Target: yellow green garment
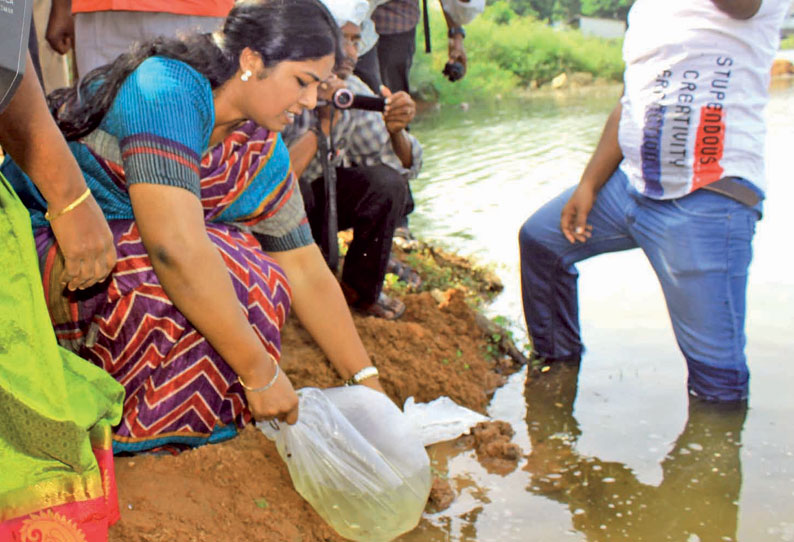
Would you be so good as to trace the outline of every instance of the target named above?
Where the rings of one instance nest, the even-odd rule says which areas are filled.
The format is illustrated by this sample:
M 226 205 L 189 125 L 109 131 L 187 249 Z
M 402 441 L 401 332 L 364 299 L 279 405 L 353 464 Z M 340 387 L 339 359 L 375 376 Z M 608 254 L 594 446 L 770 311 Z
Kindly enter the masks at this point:
M 46 307 L 28 212 L 4 178 L 0 174 L 0 541 L 57 540 L 90 542 L 107 540 L 107 525 L 119 517 L 112 464 L 111 427 L 120 421 L 124 388 L 104 371 L 58 346 Z

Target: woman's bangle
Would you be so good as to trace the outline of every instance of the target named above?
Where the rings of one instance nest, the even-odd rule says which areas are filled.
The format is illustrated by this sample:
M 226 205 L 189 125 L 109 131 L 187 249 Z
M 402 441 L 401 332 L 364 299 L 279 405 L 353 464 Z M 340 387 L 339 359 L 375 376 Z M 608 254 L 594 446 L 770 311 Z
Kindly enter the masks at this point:
M 345 381 L 346 386 L 357 384 L 359 384 L 365 380 L 370 378 L 380 376 L 377 368 L 373 366 L 369 366 L 360 370 L 352 376 L 352 377 Z
M 76 199 L 65 207 L 59 211 L 53 216 L 48 210 L 45 214 L 45 220 L 50 221 L 63 215 L 73 210 L 87 199 L 91 194 L 90 188 L 86 188 L 86 190 Z
M 246 385 L 238 374 L 237 379 L 241 386 L 247 391 L 257 393 L 266 391 L 272 387 L 275 383 L 279 375 L 280 371 L 280 367 L 278 363 L 275 363 L 275 372 L 270 382 L 263 386 L 258 388 L 253 388 Z

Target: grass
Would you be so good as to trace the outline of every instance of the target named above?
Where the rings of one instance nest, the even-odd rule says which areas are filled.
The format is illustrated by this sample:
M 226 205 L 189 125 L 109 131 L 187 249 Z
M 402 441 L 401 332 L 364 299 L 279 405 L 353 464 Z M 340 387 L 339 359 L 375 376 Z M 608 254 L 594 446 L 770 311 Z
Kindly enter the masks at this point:
M 418 249 L 411 252 L 405 252 L 395 249 L 393 254 L 417 272 L 422 278 L 422 285 L 416 290 L 412 290 L 395 275 L 387 273 L 384 288 L 387 294 L 402 295 L 411 291 L 420 292 L 438 290 L 444 291 L 450 288 L 455 288 L 463 291 L 470 306 L 477 308 L 492 300 L 494 296 L 502 290 L 503 286 L 491 267 L 483 266 L 433 245 L 420 241 Z

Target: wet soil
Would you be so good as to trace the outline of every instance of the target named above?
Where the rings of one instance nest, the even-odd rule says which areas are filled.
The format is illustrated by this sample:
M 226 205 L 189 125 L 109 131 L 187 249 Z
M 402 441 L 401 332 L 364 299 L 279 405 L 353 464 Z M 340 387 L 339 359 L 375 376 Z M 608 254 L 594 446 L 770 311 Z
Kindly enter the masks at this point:
M 144 455 L 117 458 L 116 469 L 122 518 L 110 531 L 110 542 L 211 541 L 320 542 L 341 540 L 294 490 L 288 473 L 273 444 L 256 427 L 247 427 L 238 437 L 224 443 L 202 447 L 177 454 Z M 484 413 L 490 396 L 516 366 L 507 356 L 494 356 L 491 334 L 480 325 L 476 311 L 466 302 L 467 295 L 462 289 L 436 290 L 432 292 L 407 293 L 402 298 L 408 309 L 399 321 L 387 321 L 371 317 L 353 316 L 362 339 L 380 373 L 382 384 L 388 395 L 400 406 L 411 395 L 420 403 L 445 395 L 471 409 Z M 342 384 L 339 377 L 306 331 L 291 317 L 283 331 L 282 366 L 297 389 L 306 386 L 329 387 Z M 479 457 L 501 469 L 515 464 L 512 457 L 520 455 L 509 442 L 509 425 L 478 428 L 480 435 L 464 446 L 476 446 Z M 440 478 L 430 505 L 437 510 L 448 505 L 455 496 Z

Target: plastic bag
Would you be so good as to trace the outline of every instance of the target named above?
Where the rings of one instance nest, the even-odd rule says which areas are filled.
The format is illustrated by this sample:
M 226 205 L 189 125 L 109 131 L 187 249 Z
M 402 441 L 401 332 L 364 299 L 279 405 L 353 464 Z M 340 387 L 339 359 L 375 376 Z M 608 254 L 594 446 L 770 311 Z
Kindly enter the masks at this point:
M 413 397 L 407 398 L 403 408 L 405 415 L 418 429 L 423 445 L 427 446 L 435 443 L 454 439 L 461 435 L 466 433 L 475 425 L 481 422 L 490 420 L 489 418 L 472 410 L 459 405 L 448 397 L 442 396 L 428 403 L 415 403 Z
M 485 0 L 441 0 L 443 10 L 450 16 L 453 21 L 459 25 L 465 25 L 471 22 L 478 15 L 484 11 L 485 5 Z
M 352 540 L 374 542 L 388 541 L 417 526 L 428 497 L 431 481 L 429 459 L 415 427 L 388 397 L 363 385 L 324 390 L 305 388 L 299 390 L 299 421 L 293 426 L 282 424 L 276 429 L 265 423 L 262 430 L 276 445 L 280 455 L 287 465 L 294 485 L 299 494 L 310 503 L 320 516 L 342 536 Z

